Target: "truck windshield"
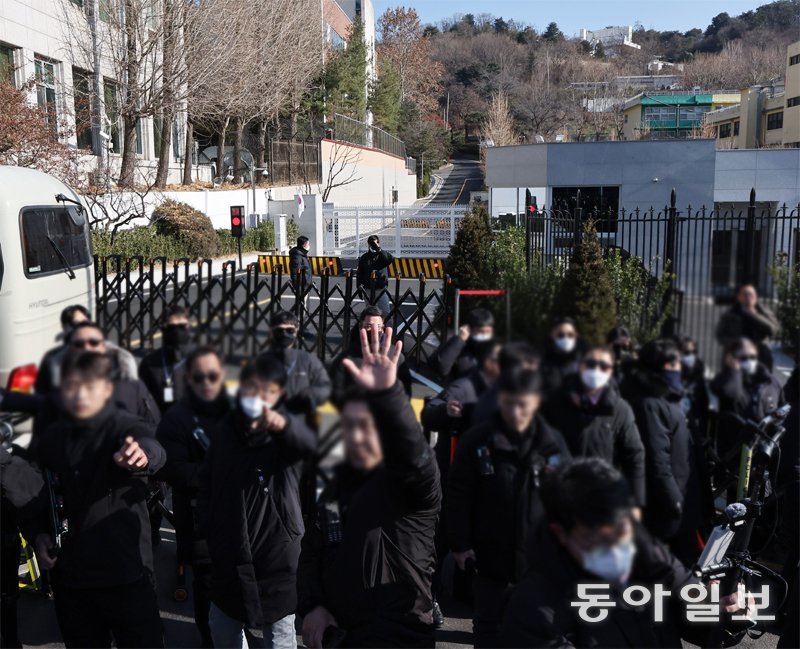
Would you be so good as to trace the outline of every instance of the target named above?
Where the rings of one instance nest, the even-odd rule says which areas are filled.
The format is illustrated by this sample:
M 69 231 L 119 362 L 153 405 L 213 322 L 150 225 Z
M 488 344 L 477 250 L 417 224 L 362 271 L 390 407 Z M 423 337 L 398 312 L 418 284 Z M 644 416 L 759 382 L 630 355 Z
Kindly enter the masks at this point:
M 74 216 L 70 214 L 71 207 L 32 207 L 22 209 L 21 226 L 24 256 L 23 261 L 26 274 L 30 277 L 38 277 L 71 270 L 89 265 L 91 259 L 88 241 L 82 225 L 76 225 Z

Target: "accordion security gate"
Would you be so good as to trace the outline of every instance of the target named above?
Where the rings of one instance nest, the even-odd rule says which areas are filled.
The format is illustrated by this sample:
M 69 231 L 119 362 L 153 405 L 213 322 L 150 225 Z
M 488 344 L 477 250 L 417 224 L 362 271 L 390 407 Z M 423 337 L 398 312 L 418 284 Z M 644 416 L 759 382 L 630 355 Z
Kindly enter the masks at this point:
M 269 339 L 268 322 L 274 311 L 285 310 L 296 313 L 301 325 L 300 348 L 316 354 L 324 363 L 332 360 L 343 348 L 361 310 L 368 304 L 374 304 L 382 292 L 386 291 L 391 305 L 388 320 L 404 342 L 404 354 L 416 366 L 422 365 L 447 332 L 450 280 L 430 282 L 424 276 L 412 281 L 393 278 L 384 290 L 367 290 L 356 286 L 353 272 L 337 278 L 325 272 L 302 290 L 279 266 L 269 273 L 261 273 L 256 263 L 237 273 L 235 261 L 226 261 L 216 269 L 212 260 L 200 261 L 133 258 L 110 257 L 95 258 L 96 282 L 96 317 L 111 339 L 132 352 L 154 348 L 167 309 L 174 306 L 186 307 L 197 324 L 199 342 L 210 344 L 229 357 L 242 357 L 256 354 L 266 348 Z

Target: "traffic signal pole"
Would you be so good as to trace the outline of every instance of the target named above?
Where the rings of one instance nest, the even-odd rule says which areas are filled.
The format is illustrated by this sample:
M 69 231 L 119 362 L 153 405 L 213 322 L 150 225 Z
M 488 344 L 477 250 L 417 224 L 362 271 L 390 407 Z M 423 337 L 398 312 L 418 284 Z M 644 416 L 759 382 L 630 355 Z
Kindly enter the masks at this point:
M 230 214 L 231 236 L 237 239 L 238 260 L 239 264 L 238 269 L 242 270 L 243 265 L 242 254 L 242 238 L 245 232 L 244 213 L 244 206 L 230 206 Z

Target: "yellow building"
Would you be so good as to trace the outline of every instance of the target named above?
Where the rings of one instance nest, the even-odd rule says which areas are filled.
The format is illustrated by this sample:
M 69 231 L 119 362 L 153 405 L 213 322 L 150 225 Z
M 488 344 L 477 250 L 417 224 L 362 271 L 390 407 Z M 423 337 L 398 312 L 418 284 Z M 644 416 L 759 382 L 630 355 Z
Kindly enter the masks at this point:
M 630 140 L 678 139 L 688 137 L 702 128 L 704 117 L 710 112 L 722 107 L 735 105 L 740 102 L 741 96 L 739 91 L 695 91 L 666 90 L 643 92 L 623 102 L 623 139 Z
M 723 149 L 751 149 L 765 147 L 800 147 L 800 40 L 788 46 L 784 82 L 763 86 L 754 86 L 742 91 L 740 104 L 711 112 L 706 115 L 706 124 L 716 129 L 717 147 Z

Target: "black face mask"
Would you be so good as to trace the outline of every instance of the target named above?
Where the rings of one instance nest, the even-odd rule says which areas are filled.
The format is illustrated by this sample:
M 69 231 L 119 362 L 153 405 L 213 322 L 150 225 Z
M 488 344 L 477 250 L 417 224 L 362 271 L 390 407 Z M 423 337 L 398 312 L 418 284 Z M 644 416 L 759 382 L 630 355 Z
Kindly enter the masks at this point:
M 288 349 L 293 345 L 297 338 L 297 332 L 282 328 L 273 329 L 273 339 L 275 346 L 281 349 Z
M 379 252 L 380 250 L 380 245 L 376 243 L 372 243 L 369 247 L 373 252 Z
M 174 349 L 179 349 L 188 345 L 192 339 L 192 331 L 189 325 L 175 324 L 165 325 L 163 332 L 163 342 L 164 346 Z

